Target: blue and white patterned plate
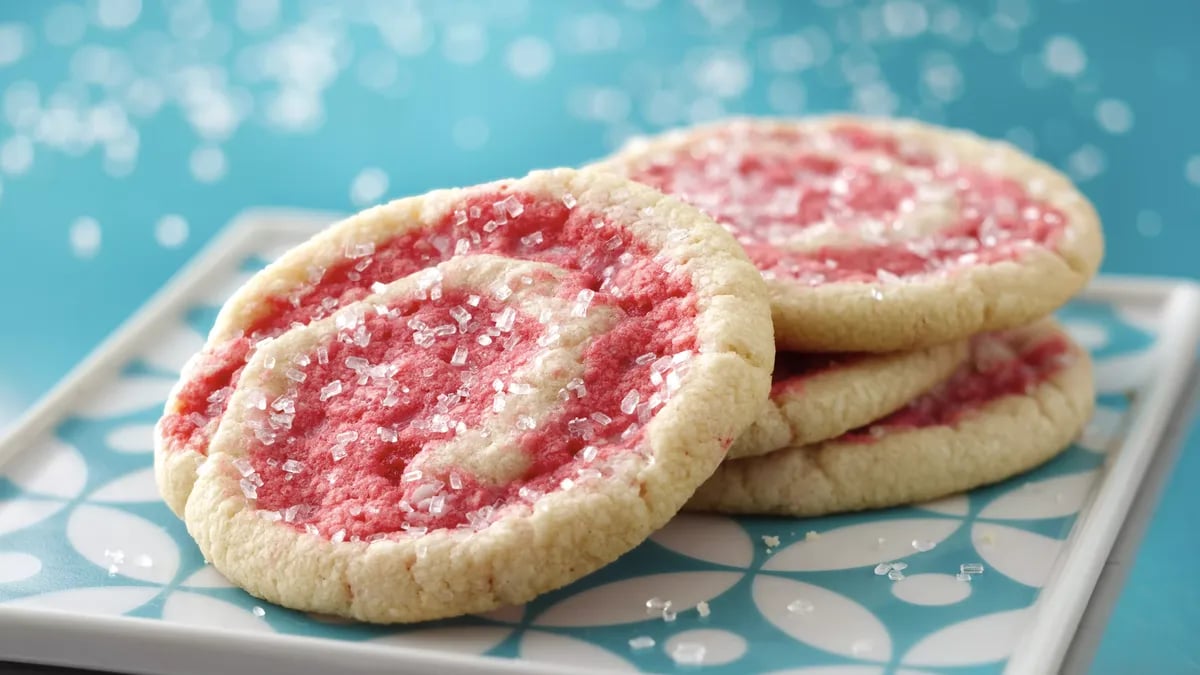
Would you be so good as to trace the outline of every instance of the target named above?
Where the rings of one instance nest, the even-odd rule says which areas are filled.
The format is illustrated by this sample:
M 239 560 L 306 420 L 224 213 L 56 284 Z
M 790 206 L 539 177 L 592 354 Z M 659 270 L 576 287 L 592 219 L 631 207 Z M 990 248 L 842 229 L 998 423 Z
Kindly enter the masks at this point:
M 154 672 L 191 672 L 210 662 L 217 645 L 229 645 L 228 666 L 242 672 L 283 672 L 300 653 L 311 667 L 343 671 L 384 664 L 435 667 L 447 672 L 499 669 L 557 672 L 580 668 L 727 673 L 994 673 L 1022 660 L 1047 666 L 1064 650 L 1182 381 L 1178 371 L 1194 349 L 1198 294 L 1187 285 L 1107 280 L 1059 315 L 1097 360 L 1098 412 L 1077 444 L 1051 463 L 1007 482 L 921 506 L 805 520 L 682 516 L 610 567 L 528 604 L 483 615 L 396 629 L 359 625 L 294 612 L 259 602 L 229 584 L 205 564 L 182 525 L 157 498 L 151 465 L 152 426 L 183 361 L 200 346 L 222 300 L 249 274 L 327 218 L 297 215 L 286 225 L 268 214 L 243 218 L 60 387 L 0 447 L 0 655 L 45 661 Z M 672 601 L 673 622 L 647 612 L 650 598 Z M 968 582 L 956 576 L 970 563 L 983 566 Z M 880 563 L 904 563 L 897 581 Z

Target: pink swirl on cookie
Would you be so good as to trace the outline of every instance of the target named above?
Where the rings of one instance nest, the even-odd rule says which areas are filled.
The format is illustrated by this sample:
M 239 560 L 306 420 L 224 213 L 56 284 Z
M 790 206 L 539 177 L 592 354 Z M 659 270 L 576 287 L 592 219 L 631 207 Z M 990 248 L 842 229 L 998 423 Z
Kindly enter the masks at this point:
M 970 342 L 971 353 L 967 361 L 946 380 L 902 408 L 867 427 L 849 432 L 838 439 L 850 442 L 871 442 L 889 433 L 933 426 L 952 426 L 965 416 L 1002 397 L 1029 394 L 1039 385 L 1070 365 L 1076 356 L 1066 336 L 1057 332 L 1034 334 L 1035 339 L 1030 340 L 1028 332 L 1011 331 L 976 335 Z
M 943 382 L 895 412 L 871 424 L 821 442 L 781 448 L 766 454 L 723 462 L 688 503 L 688 510 L 761 515 L 773 514 L 806 517 L 924 502 L 998 482 L 1040 465 L 1069 447 L 1093 413 L 1095 397 L 1090 356 L 1053 319 L 1047 318 L 1016 328 L 977 336 L 971 341 L 969 358 Z
M 723 458 L 728 445 L 750 424 L 767 394 L 774 353 L 765 283 L 728 234 L 699 211 L 644 186 L 607 174 L 559 169 L 512 181 L 401 199 L 336 224 L 255 276 L 222 310 L 204 359 L 231 341 L 254 340 L 232 383 L 208 376 L 208 386 L 229 390 L 200 466 L 187 449 L 155 453 L 161 492 L 178 507 L 200 550 L 224 576 L 253 595 L 293 608 L 380 622 L 422 621 L 518 604 L 579 578 L 627 552 L 668 521 Z M 376 264 L 389 275 L 415 270 L 386 283 L 362 276 Z M 373 262 L 346 272 L 345 250 Z M 247 328 L 264 324 L 277 334 L 268 337 Z
M 963 363 L 967 355 L 966 340 L 918 350 L 883 354 L 857 353 L 813 353 L 781 352 L 777 354 L 770 397 L 757 419 L 731 446 L 727 457 L 733 459 L 763 455 L 779 449 L 805 445 L 831 439 L 892 413 L 944 380 Z
M 670 398 L 687 370 L 695 343 L 694 312 L 653 335 L 616 330 L 618 323 L 640 324 L 607 296 L 583 306 L 578 299 L 589 277 L 544 264 L 522 263 L 487 255 L 458 257 L 409 280 L 259 347 L 238 387 L 245 410 L 231 418 L 245 432 L 239 441 L 241 489 L 269 517 L 326 537 L 354 541 L 401 533 L 486 525 L 493 514 L 512 502 L 533 503 L 541 494 L 602 478 L 608 458 L 643 446 L 643 427 Z M 682 350 L 638 361 L 645 348 L 656 347 Z
M 262 340 L 328 316 L 391 281 L 456 256 L 494 254 L 516 259 L 545 262 L 578 272 L 575 302 L 583 312 L 591 305 L 615 304 L 629 319 L 594 347 L 643 370 L 660 360 L 695 349 L 694 297 L 690 279 L 673 271 L 678 263 L 660 259 L 641 237 L 603 212 L 576 205 L 577 197 L 567 194 L 561 199 L 544 199 L 501 183 L 462 197 L 455 203 L 442 205 L 445 212 L 432 226 L 396 232 L 373 231 L 338 242 L 335 253 L 303 261 L 294 256 L 278 264 L 292 268 L 286 283 L 272 282 L 234 299 L 223 311 L 205 347 L 189 364 L 158 426 L 158 442 L 163 454 L 185 453 L 202 459 L 245 363 Z M 598 390 L 630 386 L 628 381 L 604 381 L 618 376 L 598 369 L 587 374 Z M 567 453 L 571 443 L 547 437 L 548 446 Z M 183 505 L 178 499 L 168 499 L 177 512 Z M 630 373 L 625 363 L 611 373 Z M 687 236 L 686 230 L 676 230 L 677 241 Z M 186 496 L 186 477 L 179 486 Z M 367 222 L 371 211 L 358 217 Z M 638 353 L 625 353 L 636 344 Z
M 631 144 L 602 165 L 692 203 L 713 217 L 733 234 L 771 285 L 780 346 L 803 351 L 892 351 L 947 342 L 976 332 L 1019 325 L 1047 313 L 1042 301 L 1032 298 L 1037 309 L 1025 311 L 1004 304 L 998 312 L 972 306 L 1003 302 L 997 298 L 977 298 L 973 287 L 994 297 L 1002 291 L 1032 293 L 1020 279 L 1007 280 L 1003 265 L 1024 267 L 1028 276 L 1043 276 L 1042 292 L 1056 302 L 1070 296 L 1098 267 L 1101 246 L 1097 217 L 1086 201 L 1061 175 L 1003 144 L 914 122 L 834 117 L 796 121 L 738 120 L 674 132 Z M 861 300 L 862 308 L 835 306 L 832 296 Z M 902 305 L 896 318 L 878 304 Z M 929 289 L 930 298 L 912 296 L 921 286 Z M 950 315 L 946 321 L 930 321 L 938 313 Z M 954 292 L 953 284 L 972 290 Z M 870 320 L 876 328 L 861 329 Z

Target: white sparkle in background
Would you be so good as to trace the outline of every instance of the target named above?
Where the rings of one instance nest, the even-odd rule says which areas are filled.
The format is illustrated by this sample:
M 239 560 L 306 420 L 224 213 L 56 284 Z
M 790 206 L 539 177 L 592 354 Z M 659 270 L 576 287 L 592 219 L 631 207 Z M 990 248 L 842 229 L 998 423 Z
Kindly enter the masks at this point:
M 165 248 L 176 248 L 185 243 L 189 234 L 189 227 L 187 221 L 181 216 L 177 214 L 168 214 L 161 217 L 155 225 L 155 237 L 157 242 Z
M 883 81 L 874 81 L 855 88 L 853 95 L 853 106 L 859 111 L 868 115 L 893 115 L 899 103 L 895 95 Z
M 257 32 L 271 28 L 279 18 L 280 8 L 280 0 L 237 0 L 235 12 L 235 22 L 242 31 L 249 32 Z
M 554 56 L 551 46 L 543 39 L 533 36 L 525 36 L 516 40 L 509 46 L 506 59 L 508 67 L 516 76 L 526 79 L 534 79 L 539 78 L 546 74 L 553 64 Z
M 69 227 L 69 243 L 75 255 L 81 258 L 89 258 L 94 256 L 98 250 L 101 242 L 101 231 L 99 223 L 93 218 L 85 216 L 76 219 Z
M 777 112 L 785 114 L 795 114 L 803 111 L 806 99 L 806 90 L 802 82 L 795 78 L 776 78 L 768 85 L 767 96 L 768 105 Z
M 487 35 L 482 26 L 474 23 L 466 23 L 448 26 L 443 33 L 442 48 L 444 58 L 448 61 L 464 65 L 476 64 L 483 59 L 487 52 Z
M 35 82 L 24 80 L 11 83 L 3 94 L 3 112 L 5 117 L 14 129 L 25 130 L 37 124 L 39 119 L 41 99 L 39 88 Z
M 1200 155 L 1193 155 L 1185 162 L 1185 176 L 1189 182 L 1196 186 L 1200 187 Z
M 14 23 L 0 23 L 0 66 L 8 65 L 16 62 L 23 57 L 28 47 L 29 37 L 27 27 L 22 24 Z
M 882 11 L 883 24 L 888 33 L 896 37 L 909 38 L 919 35 L 927 29 L 929 18 L 925 7 L 914 0 L 892 0 L 884 4 Z
M 802 71 L 817 64 L 817 55 L 813 45 L 807 38 L 800 34 L 776 37 L 768 41 L 765 48 L 765 59 L 769 67 L 777 71 L 786 73 Z
M 1162 232 L 1162 220 L 1160 214 L 1152 210 L 1141 210 L 1137 215 L 1135 223 L 1137 229 L 1140 234 L 1146 237 L 1156 237 Z
M 1124 134 L 1132 128 L 1134 121 L 1133 113 L 1129 105 L 1123 101 L 1116 99 L 1104 99 L 1098 103 L 1095 109 L 1095 117 L 1102 129 L 1113 134 Z
M 1056 35 L 1047 40 L 1043 49 L 1042 57 L 1046 70 L 1051 73 L 1065 77 L 1075 77 L 1082 73 L 1087 64 L 1087 58 L 1082 47 L 1077 40 L 1072 37 L 1063 35 Z
M 291 132 L 302 132 L 315 130 L 324 122 L 323 103 L 317 92 L 297 87 L 288 87 L 276 93 L 267 103 L 266 116 L 271 125 L 281 130 Z
M 43 27 L 43 32 L 48 43 L 55 46 L 68 46 L 81 40 L 86 33 L 88 22 L 87 12 L 80 5 L 69 3 L 64 3 L 55 6 L 47 13 Z
M 686 106 L 684 98 L 679 92 L 667 90 L 655 90 L 648 95 L 643 106 L 642 115 L 646 122 L 655 126 L 664 127 L 676 124 L 683 118 Z
M 458 120 L 454 125 L 452 131 L 452 139 L 455 145 L 462 149 L 473 150 L 483 147 L 487 142 L 490 134 L 490 130 L 487 121 L 478 117 L 468 117 Z
M 388 176 L 383 170 L 373 167 L 362 169 L 353 179 L 350 189 L 350 200 L 356 206 L 363 206 L 376 203 L 384 196 L 389 184 Z
M 395 55 L 384 51 L 376 51 L 367 54 L 359 59 L 356 70 L 358 80 L 363 86 L 376 91 L 383 91 L 389 89 L 397 82 L 399 74 L 399 65 Z
M 189 158 L 189 168 L 192 175 L 195 180 L 202 183 L 214 183 L 224 177 L 227 171 L 227 161 L 224 153 L 219 147 L 211 146 L 201 146 L 193 151 Z
M 730 51 L 710 55 L 697 65 L 693 74 L 693 81 L 701 91 L 722 98 L 735 98 L 741 96 L 751 83 L 751 66 L 742 54 Z
M 1067 159 L 1068 171 L 1075 180 L 1085 181 L 1095 177 L 1104 171 L 1106 166 L 1106 159 L 1102 151 L 1094 145 L 1086 144 L 1072 153 Z
M 979 38 L 985 48 L 994 53 L 1000 54 L 1009 53 L 1018 47 L 1020 39 L 1019 26 L 1011 17 L 998 14 L 981 23 L 979 27 Z
M 964 86 L 962 74 L 951 55 L 944 52 L 935 52 L 926 57 L 922 66 L 921 81 L 926 91 L 935 99 L 941 102 L 946 103 L 956 100 L 962 96 Z
M 10 138 L 0 146 L 0 173 L 11 175 L 21 175 L 28 171 L 33 162 L 34 154 L 34 146 L 30 139 L 24 136 L 18 135 Z
M 660 0 L 623 0 L 623 4 L 629 8 L 638 11 L 643 11 L 651 9 L 657 6 Z
M 581 119 L 606 122 L 611 124 L 623 121 L 628 117 L 631 107 L 630 97 L 625 91 L 616 88 L 606 87 L 585 86 L 572 90 L 568 95 L 567 105 L 569 112 Z
M 996 0 L 996 11 L 997 15 L 1005 17 L 1019 26 L 1027 25 L 1032 20 L 1032 8 L 1028 0 Z
M 142 0 L 94 0 L 93 9 L 96 23 L 99 27 L 109 30 L 120 30 L 128 27 L 136 21 L 142 9 Z
M 595 53 L 609 51 L 617 48 L 620 44 L 622 32 L 620 22 L 614 16 L 604 13 L 594 12 L 569 18 L 563 23 L 558 36 L 560 44 L 563 49 L 579 53 Z

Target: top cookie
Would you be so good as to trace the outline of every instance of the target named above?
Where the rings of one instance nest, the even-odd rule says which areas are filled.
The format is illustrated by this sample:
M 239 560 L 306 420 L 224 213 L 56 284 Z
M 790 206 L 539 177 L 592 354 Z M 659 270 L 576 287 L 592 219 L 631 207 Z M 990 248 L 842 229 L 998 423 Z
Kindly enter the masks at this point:
M 698 210 L 648 188 L 608 174 L 554 170 L 519 179 L 399 200 L 338 223 L 259 273 L 224 307 L 204 353 L 190 369 L 163 425 L 161 456 L 167 460 L 201 449 L 210 455 L 203 463 L 164 461 L 163 496 L 181 505 L 189 531 L 215 568 L 252 594 L 289 607 L 379 622 L 423 621 L 521 603 L 609 563 L 668 521 L 719 463 L 730 443 L 755 417 L 769 389 L 774 351 L 765 285 L 730 236 Z M 208 427 L 195 426 L 186 438 L 170 433 L 194 414 L 212 416 L 215 436 L 197 445 Z
M 1064 303 L 1095 274 L 1104 251 L 1099 219 L 1092 206 L 1065 176 L 1007 144 L 914 121 L 832 116 L 796 120 L 738 119 L 636 140 L 597 166 L 620 173 L 686 200 L 715 218 L 734 234 L 768 281 L 778 346 L 791 351 L 904 351 L 962 339 L 979 332 L 1019 326 L 1046 315 Z

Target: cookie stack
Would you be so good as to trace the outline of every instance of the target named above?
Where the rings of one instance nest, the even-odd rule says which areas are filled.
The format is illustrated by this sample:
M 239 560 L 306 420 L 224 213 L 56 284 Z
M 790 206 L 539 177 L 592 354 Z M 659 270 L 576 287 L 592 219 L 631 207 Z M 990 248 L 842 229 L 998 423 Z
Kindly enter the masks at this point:
M 602 166 L 684 199 L 711 215 L 735 236 L 769 283 L 778 351 L 770 400 L 759 419 L 732 445 L 728 459 L 688 503 L 689 510 L 808 516 L 925 501 L 1001 480 L 1040 464 L 1065 449 L 1092 413 L 1093 393 L 1089 356 L 1048 317 L 1095 275 L 1104 248 L 1098 219 L 1091 205 L 1061 174 L 1007 145 L 912 121 L 828 117 L 797 121 L 735 120 L 632 142 Z
M 802 515 L 906 503 L 993 482 L 1043 461 L 1067 444 L 1089 414 L 1092 397 L 1088 357 L 1047 317 L 1094 275 L 1102 251 L 1099 224 L 1093 210 L 1062 176 L 1005 146 L 909 122 L 825 118 L 798 122 L 732 121 L 633 144 L 595 167 L 534 172 L 530 176 L 395 200 L 339 221 L 260 271 L 225 304 L 201 351 L 188 362 L 156 428 L 155 467 L 160 492 L 214 567 L 256 597 L 292 608 L 385 623 L 440 619 L 524 602 L 603 567 L 636 546 L 683 509 Z

